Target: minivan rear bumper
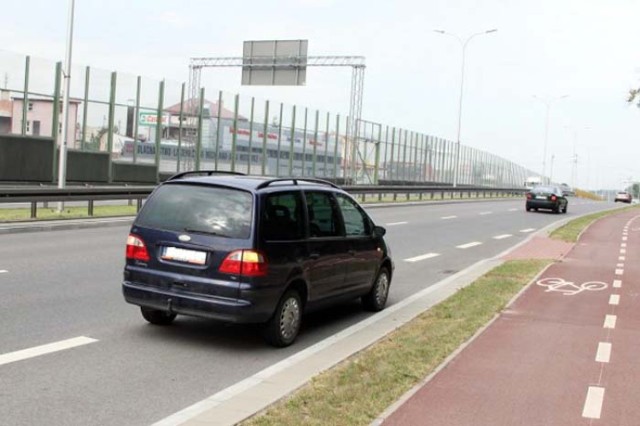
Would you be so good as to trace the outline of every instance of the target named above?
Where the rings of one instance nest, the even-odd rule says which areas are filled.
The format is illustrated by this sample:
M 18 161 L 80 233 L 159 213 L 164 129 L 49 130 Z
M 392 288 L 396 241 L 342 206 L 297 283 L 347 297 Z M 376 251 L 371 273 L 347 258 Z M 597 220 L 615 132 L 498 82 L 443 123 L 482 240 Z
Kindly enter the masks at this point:
M 149 286 L 128 281 L 124 281 L 122 287 L 124 297 L 127 302 L 136 305 L 184 315 L 207 318 L 234 323 L 259 323 L 266 322 L 272 316 L 280 296 L 277 289 L 242 290 L 240 299 L 223 298 L 181 293 L 174 291 L 155 288 Z

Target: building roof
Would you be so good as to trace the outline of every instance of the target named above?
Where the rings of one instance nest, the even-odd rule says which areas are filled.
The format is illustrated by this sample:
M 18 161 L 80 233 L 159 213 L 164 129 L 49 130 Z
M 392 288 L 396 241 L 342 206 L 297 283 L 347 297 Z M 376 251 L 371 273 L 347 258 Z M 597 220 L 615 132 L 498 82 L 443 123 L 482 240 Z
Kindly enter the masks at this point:
M 198 112 L 199 108 L 199 99 L 189 99 L 184 101 L 183 114 L 186 115 L 191 115 L 194 111 Z M 210 116 L 216 118 L 218 117 L 218 103 L 204 99 L 203 105 L 210 111 Z M 234 119 L 234 112 L 224 107 L 224 103 L 223 101 L 220 111 L 220 118 L 227 119 Z M 165 111 L 178 116 L 180 112 L 180 102 L 165 109 Z M 238 114 L 238 120 L 247 121 L 247 118 Z

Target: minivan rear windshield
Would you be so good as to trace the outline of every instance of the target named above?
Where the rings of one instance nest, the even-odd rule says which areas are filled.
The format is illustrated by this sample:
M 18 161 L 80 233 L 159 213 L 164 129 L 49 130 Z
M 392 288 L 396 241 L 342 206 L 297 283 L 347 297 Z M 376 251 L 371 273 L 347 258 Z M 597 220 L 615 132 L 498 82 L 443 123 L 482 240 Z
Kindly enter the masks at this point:
M 136 225 L 157 229 L 207 234 L 230 238 L 243 239 L 249 238 L 251 229 L 252 205 L 252 195 L 244 191 L 219 187 L 183 184 L 165 184 L 157 189 L 145 204 L 136 221 Z

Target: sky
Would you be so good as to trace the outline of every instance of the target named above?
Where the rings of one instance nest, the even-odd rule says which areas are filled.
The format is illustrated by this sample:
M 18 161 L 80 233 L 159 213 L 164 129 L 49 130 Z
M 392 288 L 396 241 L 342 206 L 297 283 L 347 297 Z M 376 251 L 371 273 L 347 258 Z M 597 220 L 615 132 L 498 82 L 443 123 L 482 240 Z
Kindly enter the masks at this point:
M 631 180 L 640 181 L 640 146 L 637 129 L 640 123 L 640 109 L 625 102 L 629 89 L 640 86 L 640 24 L 640 0 L 432 0 L 426 1 L 400 0 L 239 0 L 232 2 L 193 0 L 179 2 L 166 0 L 77 0 L 74 31 L 73 63 L 175 82 L 187 81 L 189 57 L 241 56 L 244 40 L 308 39 L 310 55 L 355 55 L 367 58 L 362 118 L 456 141 L 457 135 L 462 46 L 455 38 L 434 32 L 441 29 L 462 38 L 494 28 L 499 31 L 475 37 L 466 47 L 461 129 L 462 144 L 493 153 L 535 171 L 542 172 L 547 108 L 540 99 L 554 99 L 549 106 L 546 171 L 556 181 L 591 189 L 623 189 Z M 0 49 L 55 61 L 64 59 L 69 0 L 0 0 L 4 20 L 0 30 Z M 309 68 L 305 87 L 256 87 L 240 85 L 240 68 L 204 70 L 202 77 L 206 87 L 344 114 L 348 114 L 351 71 L 344 68 Z M 571 173 L 577 155 L 576 174 Z M 0 54 L 0 74 L 4 64 Z

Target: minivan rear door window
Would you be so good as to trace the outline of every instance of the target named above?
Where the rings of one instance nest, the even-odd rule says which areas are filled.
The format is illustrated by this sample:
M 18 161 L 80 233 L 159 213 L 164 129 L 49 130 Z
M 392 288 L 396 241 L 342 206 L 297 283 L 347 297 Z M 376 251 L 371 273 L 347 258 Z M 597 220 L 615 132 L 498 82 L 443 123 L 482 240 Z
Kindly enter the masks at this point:
M 253 199 L 251 193 L 241 190 L 212 186 L 181 184 L 166 184 L 159 187 L 145 204 L 137 219 L 136 224 L 143 227 L 181 232 L 199 233 L 237 239 L 246 239 L 250 237 L 253 205 Z

